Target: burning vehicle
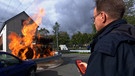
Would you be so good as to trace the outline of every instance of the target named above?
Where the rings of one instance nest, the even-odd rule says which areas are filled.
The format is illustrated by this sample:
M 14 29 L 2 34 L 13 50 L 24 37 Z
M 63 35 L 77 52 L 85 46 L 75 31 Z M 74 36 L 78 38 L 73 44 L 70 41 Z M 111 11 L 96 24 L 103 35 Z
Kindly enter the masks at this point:
M 36 36 L 31 39 L 34 40 L 29 43 L 28 41 L 29 44 L 28 45 L 26 40 L 24 43 L 24 37 L 18 38 L 18 36 L 16 34 L 12 33 L 9 37 L 10 41 L 11 39 L 11 44 L 10 42 L 9 46 L 12 51 L 12 54 L 22 59 L 22 60 L 31 59 L 44 58 L 50 56 L 54 56 L 55 51 L 53 49 L 51 44 L 50 44 L 53 40 L 49 38 L 39 37 Z M 16 42 L 17 41 L 19 42 Z

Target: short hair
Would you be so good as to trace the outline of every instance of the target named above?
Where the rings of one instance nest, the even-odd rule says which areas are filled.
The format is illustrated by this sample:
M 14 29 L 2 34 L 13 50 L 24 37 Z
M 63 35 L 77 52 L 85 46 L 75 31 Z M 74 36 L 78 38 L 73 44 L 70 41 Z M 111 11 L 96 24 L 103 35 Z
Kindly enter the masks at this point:
M 115 19 L 119 19 L 123 18 L 123 16 L 125 12 L 125 4 L 123 0 L 95 0 L 95 1 L 97 12 L 103 11 L 107 13 L 109 16 L 110 17 Z

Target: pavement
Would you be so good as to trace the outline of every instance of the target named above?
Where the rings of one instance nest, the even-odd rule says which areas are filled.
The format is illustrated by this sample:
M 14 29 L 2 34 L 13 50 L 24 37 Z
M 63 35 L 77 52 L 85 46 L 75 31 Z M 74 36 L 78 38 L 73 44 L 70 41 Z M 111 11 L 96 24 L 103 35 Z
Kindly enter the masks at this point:
M 87 62 L 90 55 L 91 54 L 82 54 L 76 53 L 73 53 L 69 54 L 62 54 L 62 57 L 60 59 L 53 61 L 45 62 L 47 63 L 38 64 L 38 70 L 36 74 L 36 76 L 80 76 L 81 75 L 77 68 L 76 63 L 75 65 L 75 60 L 78 59 L 80 59 L 84 61 L 85 62 Z

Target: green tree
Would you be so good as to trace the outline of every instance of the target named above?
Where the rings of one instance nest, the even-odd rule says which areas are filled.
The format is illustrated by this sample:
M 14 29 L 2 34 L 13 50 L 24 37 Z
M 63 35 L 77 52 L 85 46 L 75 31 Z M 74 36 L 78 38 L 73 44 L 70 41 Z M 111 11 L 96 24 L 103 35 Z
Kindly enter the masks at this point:
M 134 8 L 135 2 L 135 0 L 124 0 L 124 1 L 126 5 L 126 10 L 125 15 L 135 15 L 135 12 L 134 14 L 135 10 Z
M 42 35 L 48 35 L 46 34 L 51 33 L 45 28 L 41 28 L 37 31 Z
M 135 25 L 135 10 L 134 6 L 135 4 L 135 0 L 124 0 L 126 5 L 126 11 L 124 16 L 124 20 L 125 19 L 131 24 Z
M 95 34 L 97 32 L 94 24 L 92 26 L 92 34 Z
M 82 33 L 78 31 L 78 33 L 73 34 L 71 38 L 71 46 L 72 44 L 75 49 L 79 47 L 84 47 L 84 45 L 89 45 L 93 38 L 94 34 Z
M 70 39 L 69 34 L 66 32 L 60 31 L 59 34 L 59 44 L 64 44 L 69 45 Z
M 59 29 L 60 25 L 57 21 L 53 27 L 53 33 L 56 35 L 59 31 Z
M 60 24 L 59 24 L 57 21 L 53 27 L 53 31 L 55 35 L 55 37 L 54 42 L 55 40 L 57 51 L 59 48 L 58 44 L 59 46 L 58 40 L 58 36 Z
M 77 33 L 73 34 L 71 39 L 72 45 L 75 47 L 73 48 L 78 48 L 83 46 L 84 43 L 85 45 L 86 40 L 84 39 L 88 37 L 86 37 L 87 35 L 85 33 L 85 37 L 83 34 L 83 32 L 82 34 L 79 30 Z
M 88 42 L 88 34 L 87 33 L 83 33 L 82 35 L 82 39 L 80 40 L 82 40 L 81 44 L 87 44 Z
M 126 19 L 128 23 L 135 25 L 135 14 L 134 16 L 126 15 L 125 14 L 124 19 Z

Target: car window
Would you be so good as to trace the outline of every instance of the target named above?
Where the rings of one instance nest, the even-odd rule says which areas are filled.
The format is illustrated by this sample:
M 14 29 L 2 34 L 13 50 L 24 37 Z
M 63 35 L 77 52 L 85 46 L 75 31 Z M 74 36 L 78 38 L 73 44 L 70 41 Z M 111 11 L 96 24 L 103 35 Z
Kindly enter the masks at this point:
M 19 60 L 15 57 L 11 55 L 5 54 L 0 54 L 0 62 L 1 66 L 0 67 L 6 67 L 14 65 L 19 63 Z

